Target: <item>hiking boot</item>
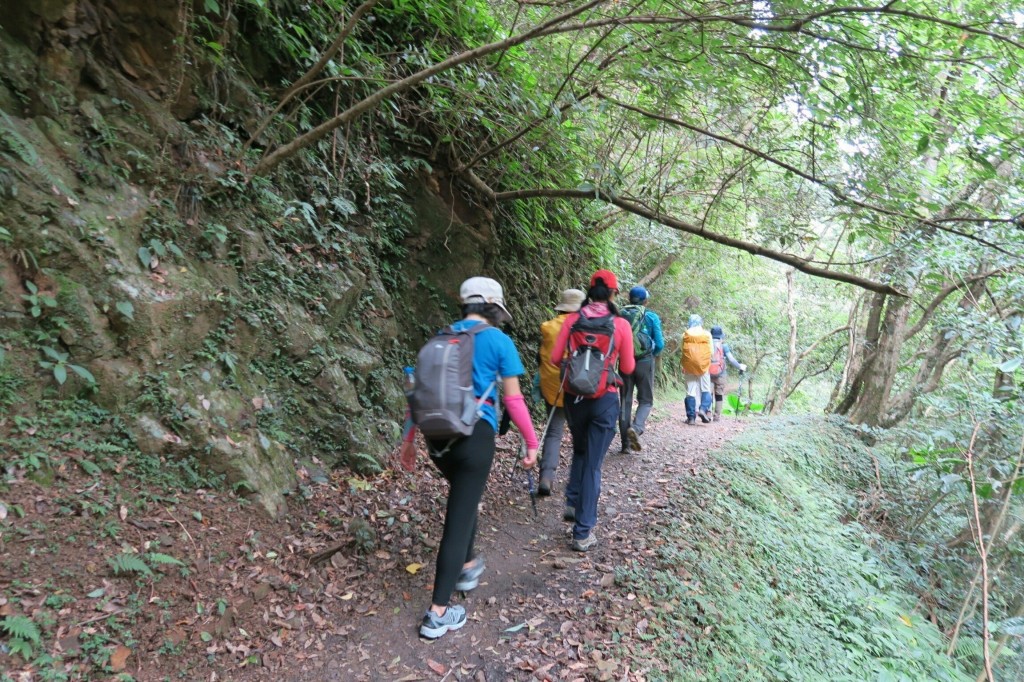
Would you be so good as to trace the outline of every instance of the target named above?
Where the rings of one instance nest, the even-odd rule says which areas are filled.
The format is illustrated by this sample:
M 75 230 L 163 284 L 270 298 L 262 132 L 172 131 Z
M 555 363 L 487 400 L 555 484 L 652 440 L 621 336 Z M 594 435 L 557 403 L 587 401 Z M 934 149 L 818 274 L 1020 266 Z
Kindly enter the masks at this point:
M 641 451 L 642 447 L 639 438 L 639 436 L 633 427 L 628 428 L 626 433 L 629 446 L 633 451 Z
M 550 496 L 553 482 L 551 478 L 542 475 L 539 482 L 537 492 L 537 497 L 545 497 Z
M 707 411 L 705 410 L 698 411 L 698 415 L 702 423 L 710 423 L 711 419 Z
M 479 579 L 485 568 L 485 564 L 482 556 L 477 556 L 470 568 L 463 568 L 455 586 L 455 590 L 460 591 L 469 591 L 475 589 L 479 583 Z
M 696 423 L 696 419 L 693 417 L 688 417 L 686 421 L 687 426 L 688 425 L 693 425 Z
M 568 522 L 575 522 L 575 510 L 573 506 L 566 505 L 564 509 L 563 516 L 563 521 Z
M 429 609 L 424 616 L 419 630 L 420 636 L 430 639 L 436 639 L 442 636 L 450 630 L 458 630 L 465 624 L 467 619 L 464 607 L 457 605 L 448 605 L 444 615 L 439 616 Z
M 596 534 L 592 532 L 584 538 L 578 539 L 573 539 L 571 547 L 574 551 L 583 552 L 587 552 L 597 544 Z

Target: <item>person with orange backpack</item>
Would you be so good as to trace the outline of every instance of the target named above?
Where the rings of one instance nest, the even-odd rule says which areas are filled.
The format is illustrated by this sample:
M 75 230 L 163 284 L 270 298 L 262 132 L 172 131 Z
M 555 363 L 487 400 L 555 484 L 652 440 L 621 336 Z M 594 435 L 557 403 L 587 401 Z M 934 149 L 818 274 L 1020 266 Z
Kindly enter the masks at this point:
M 550 495 L 559 461 L 561 443 L 566 422 L 560 363 L 552 363 L 550 359 L 557 337 L 569 315 L 579 310 L 586 296 L 580 289 L 567 289 L 562 292 L 560 301 L 554 308 L 558 314 L 553 318 L 546 321 L 540 325 L 541 339 L 538 355 L 541 394 L 547 406 L 549 420 L 543 438 L 540 465 L 540 478 L 536 495 L 543 497 Z
M 714 388 L 714 406 L 713 421 L 721 421 L 726 384 L 727 363 L 738 369 L 741 375 L 747 370 L 746 365 L 738 361 L 732 353 L 730 347 L 724 343 L 724 333 L 721 325 L 716 325 L 711 328 L 711 334 L 713 342 L 711 364 L 709 370 L 711 381 Z
M 681 363 L 687 390 L 687 396 L 684 401 L 687 417 L 687 424 L 694 424 L 698 415 L 704 424 L 710 422 L 711 396 L 711 381 L 709 372 L 712 358 L 712 339 L 710 333 L 702 327 L 703 321 L 699 315 L 693 314 L 689 316 L 688 327 L 683 336 Z
M 619 314 L 612 300 L 619 290 L 616 276 L 608 270 L 598 270 L 592 275 L 586 300 L 578 313 L 570 314 L 563 324 L 549 357 L 553 366 L 561 363 L 563 370 L 564 405 L 573 441 L 573 452 L 569 479 L 566 489 L 566 504 L 563 519 L 574 522 L 572 548 L 581 552 L 589 551 L 598 542 L 593 530 L 597 520 L 597 507 L 601 485 L 601 468 L 615 432 L 620 408 L 618 390 L 621 380 L 615 369 L 624 374 L 632 374 L 635 368 L 632 328 Z

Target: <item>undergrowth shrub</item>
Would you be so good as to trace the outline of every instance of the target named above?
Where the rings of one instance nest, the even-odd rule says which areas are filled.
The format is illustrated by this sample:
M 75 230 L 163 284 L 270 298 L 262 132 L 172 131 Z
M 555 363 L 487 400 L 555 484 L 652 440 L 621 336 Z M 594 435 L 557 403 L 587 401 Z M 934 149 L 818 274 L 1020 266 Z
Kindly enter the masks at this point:
M 917 611 L 904 574 L 911 568 L 897 563 L 901 554 L 892 541 L 867 524 L 876 505 L 871 491 L 876 482 L 875 457 L 837 424 L 809 418 L 773 421 L 750 429 L 717 454 L 699 476 L 687 479 L 673 500 L 674 517 L 660 534 L 664 539 L 654 573 L 632 573 L 632 588 L 662 606 L 651 626 L 672 680 L 894 680 L 949 681 L 969 679 L 954 661 L 944 655 L 943 635 Z

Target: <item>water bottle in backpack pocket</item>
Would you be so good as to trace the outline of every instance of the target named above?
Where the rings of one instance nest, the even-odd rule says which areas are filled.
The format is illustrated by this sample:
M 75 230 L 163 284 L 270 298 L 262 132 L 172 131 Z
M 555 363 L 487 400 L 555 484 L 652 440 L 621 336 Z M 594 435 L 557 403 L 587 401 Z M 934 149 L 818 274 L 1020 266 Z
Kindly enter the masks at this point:
M 414 379 L 414 387 L 408 395 L 413 421 L 428 440 L 453 439 L 470 435 L 480 415 L 480 408 L 496 382 L 491 384 L 479 399 L 474 395 L 473 378 L 473 360 L 475 335 L 490 327 L 484 323 L 479 323 L 465 330 L 459 331 L 450 326 L 443 329 L 423 346 L 419 352 Z
M 619 378 L 611 366 L 614 361 L 614 353 L 615 315 L 589 318 L 581 314 L 570 330 L 568 339 L 569 357 L 566 362 L 563 379 L 566 393 L 587 398 L 597 397 L 604 394 L 608 385 L 618 385 Z

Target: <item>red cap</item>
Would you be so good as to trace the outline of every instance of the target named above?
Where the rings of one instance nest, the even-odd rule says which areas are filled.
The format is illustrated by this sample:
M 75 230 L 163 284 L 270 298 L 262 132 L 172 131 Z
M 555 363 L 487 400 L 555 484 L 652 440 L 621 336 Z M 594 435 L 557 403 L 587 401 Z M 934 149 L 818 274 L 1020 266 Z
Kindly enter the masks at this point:
M 602 279 L 605 285 L 610 289 L 618 290 L 618 285 L 616 276 L 611 271 L 604 269 L 594 272 L 589 283 L 592 288 L 596 284 L 598 279 Z

